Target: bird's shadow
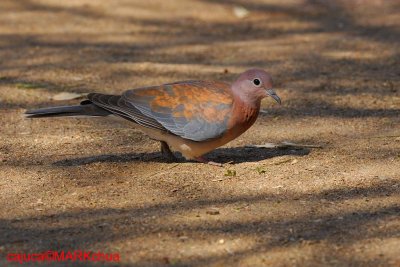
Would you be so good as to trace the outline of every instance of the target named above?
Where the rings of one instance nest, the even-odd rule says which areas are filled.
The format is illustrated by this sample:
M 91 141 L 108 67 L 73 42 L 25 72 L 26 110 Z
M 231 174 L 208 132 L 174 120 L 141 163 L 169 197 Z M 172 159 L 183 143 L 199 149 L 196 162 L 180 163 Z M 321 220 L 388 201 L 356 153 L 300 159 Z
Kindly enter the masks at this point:
M 277 148 L 269 149 L 263 148 L 241 147 L 235 147 L 233 148 L 221 148 L 207 154 L 206 158 L 211 161 L 222 163 L 233 163 L 256 162 L 276 157 L 287 155 L 300 156 L 304 156 L 310 154 L 310 149 L 303 148 L 301 149 L 295 149 L 291 148 L 287 149 Z M 150 153 L 136 153 L 114 154 L 106 154 L 83 157 L 77 157 L 54 162 L 53 165 L 62 167 L 63 166 L 78 166 L 102 162 L 115 162 L 120 163 L 135 162 L 139 161 L 144 162 L 173 163 L 178 162 L 187 162 L 179 153 L 175 153 L 177 160 L 172 161 L 166 158 L 159 152 L 154 152 Z

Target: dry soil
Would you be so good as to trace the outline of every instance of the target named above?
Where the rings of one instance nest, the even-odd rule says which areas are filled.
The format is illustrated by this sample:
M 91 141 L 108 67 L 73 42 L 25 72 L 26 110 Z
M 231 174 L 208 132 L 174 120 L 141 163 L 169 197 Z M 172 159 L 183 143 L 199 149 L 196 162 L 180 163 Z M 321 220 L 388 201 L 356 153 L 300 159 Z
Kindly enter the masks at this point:
M 50 250 L 86 250 L 120 253 L 121 262 L 109 266 L 400 266 L 400 1 L 393 0 L 324 1 L 320 0 L 204 1 L 122 0 L 104 1 L 82 0 L 0 0 L 0 266 L 9 266 L 5 256 L 11 252 L 40 252 Z M 56 101 L 51 98 L 61 92 L 89 92 L 120 93 L 127 89 L 187 79 L 199 79 L 233 81 L 239 72 L 252 67 L 264 68 L 272 74 L 284 105 L 278 106 L 270 99 L 263 100 L 263 111 L 254 126 L 238 139 L 208 155 L 209 159 L 225 163 L 223 168 L 181 160 L 175 163 L 166 161 L 159 152 L 159 144 L 129 126 L 97 119 L 64 118 L 28 120 L 21 116 L 26 109 L 76 103 L 80 100 Z M 265 149 L 245 146 L 284 141 L 320 145 L 324 148 L 298 149 Z M 93 263 L 54 263 L 47 266 L 100 266 Z

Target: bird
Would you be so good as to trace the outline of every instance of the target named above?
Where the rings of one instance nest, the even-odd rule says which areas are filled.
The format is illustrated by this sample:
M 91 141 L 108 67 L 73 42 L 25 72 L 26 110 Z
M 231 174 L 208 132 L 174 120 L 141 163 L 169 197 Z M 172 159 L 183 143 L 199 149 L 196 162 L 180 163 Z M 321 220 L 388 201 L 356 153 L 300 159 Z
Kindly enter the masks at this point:
M 180 152 L 184 159 L 221 166 L 221 164 L 206 160 L 204 155 L 213 150 L 230 142 L 248 130 L 255 122 L 259 113 L 262 99 L 266 97 L 272 97 L 277 103 L 281 104 L 281 100 L 273 88 L 273 81 L 270 74 L 262 69 L 255 68 L 247 70 L 240 74 L 236 80 L 232 83 L 217 81 L 189 80 L 127 90 L 120 95 L 112 95 L 97 93 L 89 93 L 86 100 L 81 101 L 80 105 L 51 107 L 25 111 L 26 118 L 33 118 L 74 116 L 109 117 L 116 116 L 132 122 L 133 126 L 140 130 L 153 139 L 161 142 L 161 154 L 171 160 L 177 160 L 173 152 Z

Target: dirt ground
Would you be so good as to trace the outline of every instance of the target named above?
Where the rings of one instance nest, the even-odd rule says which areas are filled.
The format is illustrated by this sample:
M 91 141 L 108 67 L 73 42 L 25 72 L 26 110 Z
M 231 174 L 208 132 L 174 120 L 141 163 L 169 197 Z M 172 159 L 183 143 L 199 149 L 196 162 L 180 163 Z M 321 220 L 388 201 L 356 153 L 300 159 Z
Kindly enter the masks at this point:
M 325 1 L 321 0 L 204 1 L 122 0 L 105 1 L 82 0 L 0 0 L 0 266 L 11 266 L 5 256 L 12 252 L 41 252 L 51 250 L 87 250 L 121 254 L 121 262 L 108 264 L 51 262 L 48 266 L 400 266 L 400 2 L 396 0 Z M 64 118 L 28 120 L 21 116 L 26 109 L 75 103 L 81 100 L 56 101 L 51 98 L 61 92 L 104 92 L 117 94 L 131 88 L 189 79 L 200 79 L 233 81 L 237 74 L 251 67 L 264 68 L 272 74 L 283 105 L 279 106 L 270 99 L 263 100 L 263 111 L 254 126 L 236 140 L 208 155 L 209 159 L 225 163 L 223 168 L 181 160 L 178 164 L 166 161 L 159 152 L 159 144 L 129 126 L 97 119 Z M 265 149 L 245 146 L 284 141 L 322 145 L 323 148 L 299 149 Z M 39 266 L 27 263 L 19 266 Z

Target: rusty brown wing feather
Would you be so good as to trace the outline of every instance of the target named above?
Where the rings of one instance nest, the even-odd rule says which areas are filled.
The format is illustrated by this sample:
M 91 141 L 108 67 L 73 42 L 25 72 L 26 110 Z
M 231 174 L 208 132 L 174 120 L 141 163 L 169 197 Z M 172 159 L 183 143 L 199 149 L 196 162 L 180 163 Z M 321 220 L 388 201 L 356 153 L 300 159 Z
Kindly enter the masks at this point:
M 229 84 L 218 82 L 194 81 L 188 81 L 168 84 L 162 86 L 136 89 L 126 91 L 122 97 L 126 106 L 139 110 L 145 116 L 154 119 L 166 129 L 176 135 L 195 141 L 202 141 L 219 137 L 228 130 L 228 123 L 231 113 L 233 102 L 233 98 Z

